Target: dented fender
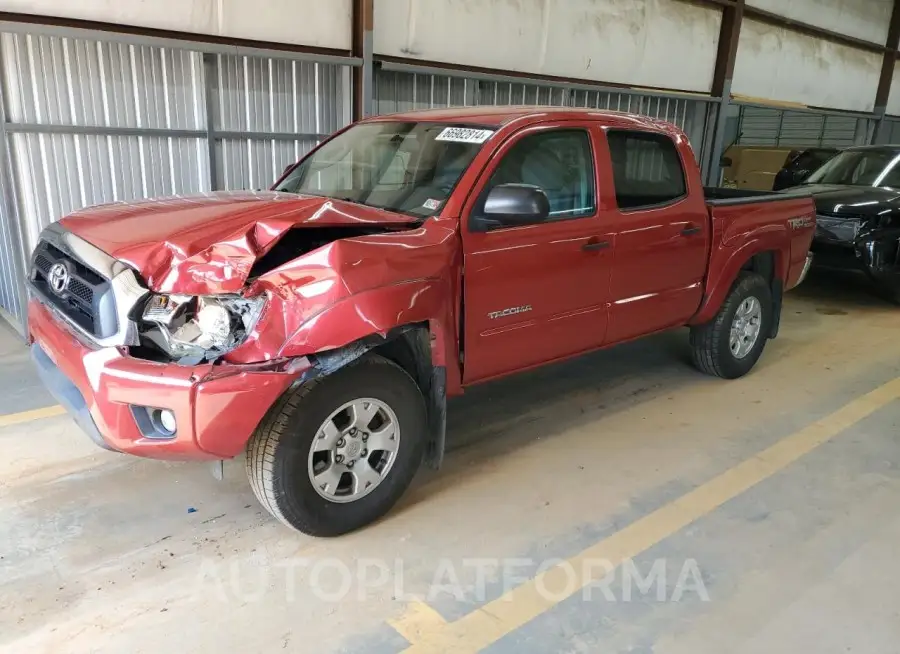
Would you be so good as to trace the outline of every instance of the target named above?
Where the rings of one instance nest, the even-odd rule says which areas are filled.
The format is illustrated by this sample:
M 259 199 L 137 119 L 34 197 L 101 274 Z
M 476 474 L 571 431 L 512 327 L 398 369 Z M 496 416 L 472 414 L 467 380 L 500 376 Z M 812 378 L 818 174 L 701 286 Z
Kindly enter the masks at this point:
M 300 256 L 259 276 L 244 291 L 245 295 L 266 294 L 267 303 L 248 340 L 224 357 L 229 363 L 245 363 L 307 355 L 340 348 L 372 334 L 384 335 L 392 329 L 415 323 L 427 323 L 438 344 L 433 361 L 437 366 L 456 361 L 457 338 L 455 320 L 460 272 L 460 251 L 455 226 L 432 221 L 426 226 L 401 231 L 337 240 Z

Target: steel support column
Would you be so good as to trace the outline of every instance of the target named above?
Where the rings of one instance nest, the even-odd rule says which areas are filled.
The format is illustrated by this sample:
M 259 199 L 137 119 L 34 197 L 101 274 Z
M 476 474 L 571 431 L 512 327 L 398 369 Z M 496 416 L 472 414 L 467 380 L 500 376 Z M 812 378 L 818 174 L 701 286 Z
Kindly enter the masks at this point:
M 353 0 L 353 18 L 352 55 L 361 60 L 362 65 L 353 69 L 353 119 L 356 120 L 372 115 L 374 98 L 374 63 L 373 56 L 374 0 Z
M 720 159 L 723 153 L 726 121 L 731 92 L 732 80 L 745 4 L 745 0 L 737 0 L 736 4 L 726 6 L 723 11 L 711 92 L 719 101 L 716 112 L 715 127 L 711 152 L 709 170 L 706 182 L 710 186 L 718 185 L 721 171 Z
M 886 44 L 887 49 L 884 54 L 874 106 L 875 122 L 875 128 L 872 133 L 871 143 L 877 142 L 884 125 L 887 103 L 890 95 L 892 80 L 898 55 L 897 49 L 900 44 L 900 0 L 895 0 L 889 26 Z

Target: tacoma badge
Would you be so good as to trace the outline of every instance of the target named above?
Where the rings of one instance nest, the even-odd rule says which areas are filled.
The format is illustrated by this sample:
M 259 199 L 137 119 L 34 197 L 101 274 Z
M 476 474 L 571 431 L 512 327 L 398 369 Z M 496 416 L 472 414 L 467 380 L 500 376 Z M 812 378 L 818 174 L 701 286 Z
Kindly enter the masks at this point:
M 527 312 L 532 310 L 532 305 L 526 305 L 522 306 L 508 308 L 501 311 L 491 312 L 488 313 L 489 319 L 495 319 Z

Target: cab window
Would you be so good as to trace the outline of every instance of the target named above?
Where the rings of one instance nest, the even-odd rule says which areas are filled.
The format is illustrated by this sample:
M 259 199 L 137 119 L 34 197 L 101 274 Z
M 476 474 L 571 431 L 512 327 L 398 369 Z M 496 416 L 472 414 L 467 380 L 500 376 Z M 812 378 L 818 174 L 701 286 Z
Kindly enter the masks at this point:
M 533 185 L 542 189 L 549 199 L 550 207 L 549 221 L 571 219 L 593 215 L 596 211 L 596 196 L 593 160 L 589 134 L 583 129 L 562 129 L 544 131 L 524 136 L 506 152 L 480 195 L 476 215 L 481 215 L 485 200 L 491 189 L 501 184 L 518 183 Z
M 647 132 L 620 130 L 608 130 L 607 135 L 611 156 L 617 204 L 621 210 L 633 210 L 670 204 L 686 196 L 685 176 L 680 156 L 672 139 L 663 134 Z

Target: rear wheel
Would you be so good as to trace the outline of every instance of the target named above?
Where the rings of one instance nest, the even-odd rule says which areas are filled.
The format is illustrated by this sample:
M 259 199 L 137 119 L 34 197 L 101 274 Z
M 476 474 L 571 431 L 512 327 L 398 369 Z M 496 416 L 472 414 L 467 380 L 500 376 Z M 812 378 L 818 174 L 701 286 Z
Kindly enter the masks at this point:
M 365 526 L 385 514 L 408 487 L 422 460 L 427 434 L 427 424 L 424 400 L 416 383 L 404 370 L 386 359 L 373 355 L 367 355 L 332 375 L 289 390 L 272 409 L 248 445 L 246 466 L 251 485 L 258 499 L 275 517 L 294 529 L 314 536 L 336 536 Z
M 761 355 L 771 332 L 774 315 L 771 289 L 765 279 L 757 273 L 742 272 L 714 319 L 708 323 L 691 328 L 692 359 L 696 367 L 705 373 L 729 379 L 743 376 L 751 370 Z

